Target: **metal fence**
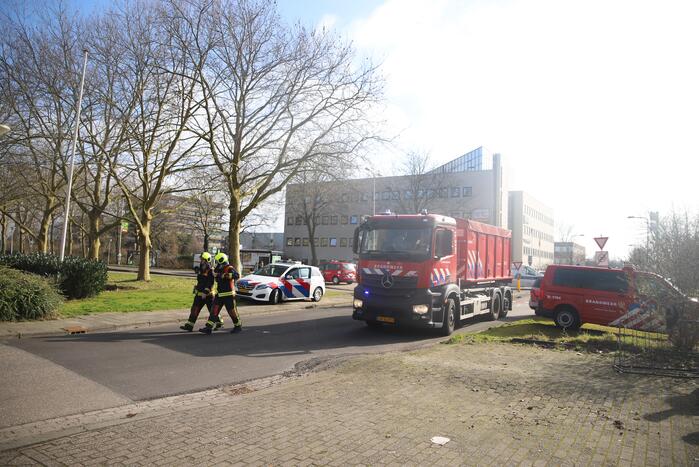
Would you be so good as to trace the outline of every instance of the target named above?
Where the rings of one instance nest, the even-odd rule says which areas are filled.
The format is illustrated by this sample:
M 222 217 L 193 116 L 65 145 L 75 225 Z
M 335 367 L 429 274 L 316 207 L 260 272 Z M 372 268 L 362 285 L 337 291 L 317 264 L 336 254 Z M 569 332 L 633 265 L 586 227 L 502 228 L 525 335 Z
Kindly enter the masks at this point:
M 664 295 L 651 298 L 647 298 L 631 305 L 628 312 L 616 321 L 618 346 L 614 361 L 614 367 L 617 371 L 625 373 L 636 373 L 685 378 L 699 378 L 699 303 L 682 299 L 671 299 Z

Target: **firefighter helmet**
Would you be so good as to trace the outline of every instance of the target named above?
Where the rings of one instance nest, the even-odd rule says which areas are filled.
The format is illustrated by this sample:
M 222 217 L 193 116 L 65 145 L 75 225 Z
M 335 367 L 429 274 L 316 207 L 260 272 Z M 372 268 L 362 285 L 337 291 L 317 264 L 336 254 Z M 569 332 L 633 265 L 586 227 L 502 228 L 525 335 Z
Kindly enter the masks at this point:
M 207 262 L 211 262 L 211 254 L 208 252 L 203 252 L 200 257 L 203 260 Z
M 224 253 L 220 252 L 218 253 L 217 253 L 215 257 L 215 261 L 220 264 L 223 264 L 228 262 L 228 256 Z

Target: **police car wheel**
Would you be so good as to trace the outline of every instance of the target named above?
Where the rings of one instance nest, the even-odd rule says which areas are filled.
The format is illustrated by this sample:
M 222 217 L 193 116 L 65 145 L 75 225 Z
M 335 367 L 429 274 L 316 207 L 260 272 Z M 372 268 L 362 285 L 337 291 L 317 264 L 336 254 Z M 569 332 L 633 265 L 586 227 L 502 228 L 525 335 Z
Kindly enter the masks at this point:
M 323 293 L 322 289 L 319 287 L 318 287 L 314 290 L 313 294 L 312 299 L 314 302 L 318 302 L 322 299 Z
M 276 304 L 280 303 L 281 299 L 281 293 L 277 288 L 270 293 L 270 297 L 269 300 L 271 304 Z

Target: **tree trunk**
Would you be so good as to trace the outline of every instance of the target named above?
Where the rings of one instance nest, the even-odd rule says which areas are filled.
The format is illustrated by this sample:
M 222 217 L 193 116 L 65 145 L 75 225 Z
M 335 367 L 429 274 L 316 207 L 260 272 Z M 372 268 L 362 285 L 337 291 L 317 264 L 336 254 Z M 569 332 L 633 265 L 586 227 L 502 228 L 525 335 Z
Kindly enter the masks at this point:
M 204 233 L 204 239 L 203 250 L 205 251 L 209 251 L 209 238 L 210 236 L 206 230 Z
M 72 220 L 69 220 L 68 224 L 67 233 L 67 246 L 68 250 L 67 255 L 72 257 L 73 253 L 73 224 Z
M 44 253 L 48 253 L 49 249 L 49 232 L 51 224 L 51 214 L 45 211 L 43 215 L 41 220 L 37 246 L 39 252 Z
M 152 244 L 150 240 L 152 216 L 150 213 L 144 213 L 141 217 L 141 221 L 139 241 L 140 250 L 139 257 L 139 266 L 137 280 L 142 281 L 151 281 L 150 272 L 150 256 Z
M 241 224 L 241 220 L 239 217 L 239 211 L 237 203 L 234 199 L 234 196 L 231 196 L 231 202 L 229 205 L 229 216 L 228 253 L 230 263 L 237 271 L 241 271 L 240 250 L 240 239 L 239 239 Z
M 89 227 L 89 232 L 88 236 L 89 242 L 89 249 L 88 258 L 95 260 L 99 260 L 100 249 L 101 243 L 99 235 L 100 222 L 100 218 L 99 213 L 91 212 L 88 217 Z
M 6 249 L 6 218 L 4 214 L 0 214 L 0 254 L 5 253 Z

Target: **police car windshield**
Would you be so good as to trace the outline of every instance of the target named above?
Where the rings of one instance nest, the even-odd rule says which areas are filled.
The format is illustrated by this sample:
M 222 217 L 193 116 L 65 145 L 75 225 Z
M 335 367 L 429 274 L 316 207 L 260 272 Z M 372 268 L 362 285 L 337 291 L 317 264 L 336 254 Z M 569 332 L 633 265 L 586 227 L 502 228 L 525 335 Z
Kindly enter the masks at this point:
M 265 276 L 272 277 L 281 277 L 288 268 L 290 266 L 284 265 L 278 265 L 270 264 L 254 272 L 255 275 Z
M 426 255 L 430 249 L 431 234 L 432 230 L 428 228 L 402 228 L 398 229 L 382 228 L 365 230 L 361 240 L 359 254 L 365 254 L 386 253 L 391 254 Z

